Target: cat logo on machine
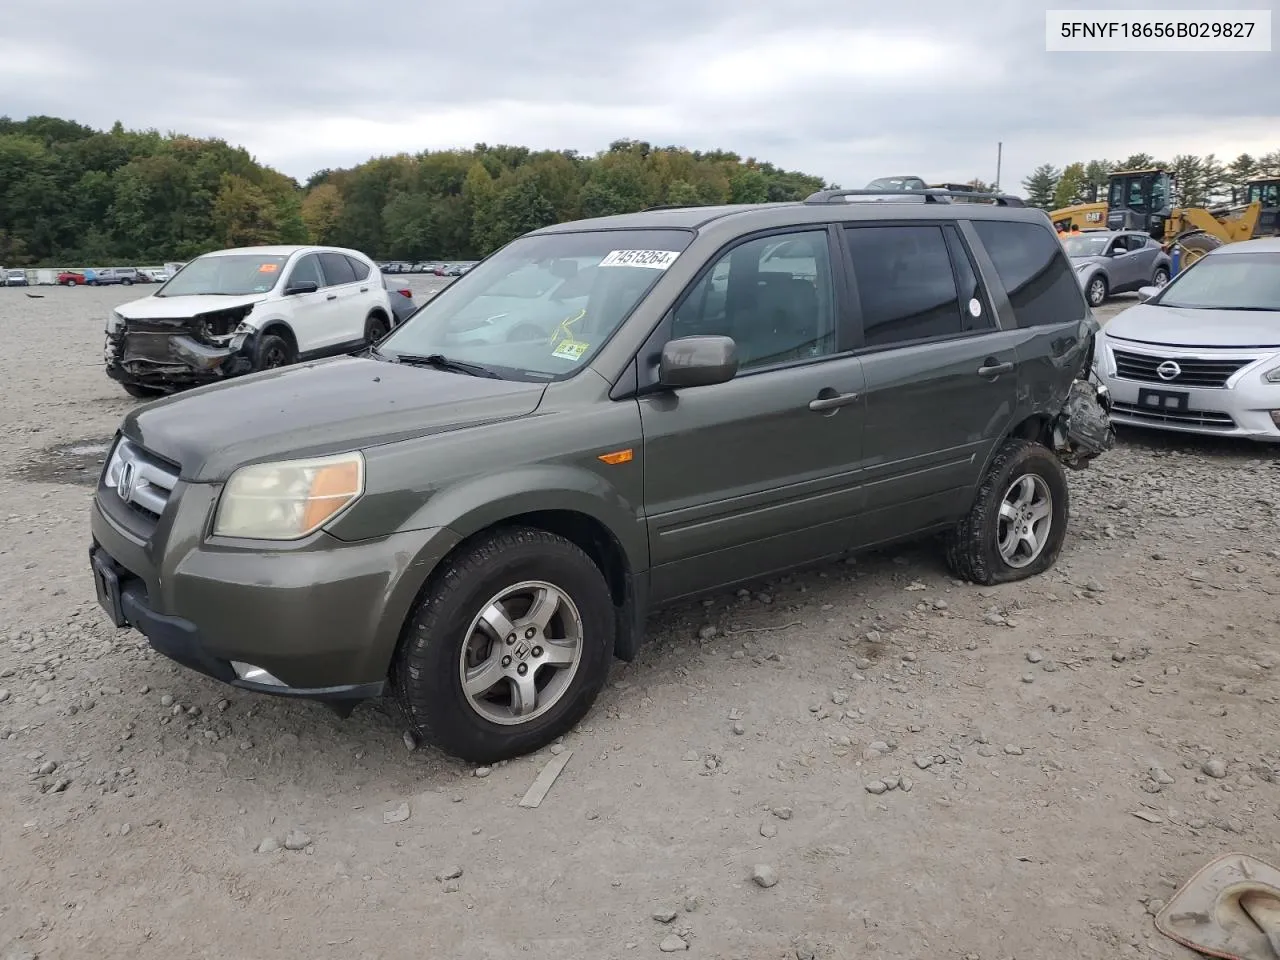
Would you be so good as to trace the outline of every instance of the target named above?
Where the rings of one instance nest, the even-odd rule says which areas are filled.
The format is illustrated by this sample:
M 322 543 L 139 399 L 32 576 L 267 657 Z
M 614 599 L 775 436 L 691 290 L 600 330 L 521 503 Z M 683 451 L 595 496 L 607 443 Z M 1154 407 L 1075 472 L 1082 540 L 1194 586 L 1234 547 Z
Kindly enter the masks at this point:
M 1087 222 L 1101 222 L 1103 218 L 1103 215 L 1101 211 L 1091 211 L 1086 214 L 1085 218 Z

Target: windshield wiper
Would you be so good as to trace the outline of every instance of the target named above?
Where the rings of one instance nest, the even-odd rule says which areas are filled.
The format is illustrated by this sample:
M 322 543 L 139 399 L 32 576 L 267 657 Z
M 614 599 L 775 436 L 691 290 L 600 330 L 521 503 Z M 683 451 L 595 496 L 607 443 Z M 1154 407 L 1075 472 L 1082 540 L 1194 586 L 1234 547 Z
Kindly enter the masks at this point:
M 502 379 L 500 375 L 483 365 L 463 362 L 449 358 L 441 354 L 420 355 L 400 353 L 395 355 L 394 362 L 416 365 L 427 366 L 437 369 L 480 377 Z
M 1179 309 L 1216 310 L 1238 312 L 1280 312 L 1280 307 L 1251 306 L 1210 305 L 1204 306 L 1162 302 L 1157 305 Z

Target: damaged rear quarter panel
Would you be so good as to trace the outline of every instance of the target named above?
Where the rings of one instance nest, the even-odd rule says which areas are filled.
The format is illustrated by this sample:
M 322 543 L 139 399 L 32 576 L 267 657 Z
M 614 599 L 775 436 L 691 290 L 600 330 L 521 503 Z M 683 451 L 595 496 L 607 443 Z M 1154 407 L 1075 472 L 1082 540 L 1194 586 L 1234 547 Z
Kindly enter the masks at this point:
M 1076 379 L 1086 378 L 1089 374 L 1096 335 L 1100 327 L 1090 312 L 1078 324 L 1070 326 L 1060 325 L 1021 328 L 1028 335 L 1018 346 L 1021 363 L 1019 382 L 1019 420 L 1035 415 L 1051 421 L 1061 413 Z

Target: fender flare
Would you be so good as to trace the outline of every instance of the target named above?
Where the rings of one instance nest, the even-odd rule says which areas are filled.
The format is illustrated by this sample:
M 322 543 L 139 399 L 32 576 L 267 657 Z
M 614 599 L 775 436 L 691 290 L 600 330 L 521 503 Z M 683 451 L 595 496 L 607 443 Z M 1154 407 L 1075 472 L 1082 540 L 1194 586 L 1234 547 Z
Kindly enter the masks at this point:
M 649 562 L 648 538 L 640 505 L 630 503 L 598 475 L 588 470 L 565 464 L 529 464 L 504 473 L 492 472 L 440 490 L 400 526 L 402 530 L 446 527 L 463 539 L 516 517 L 532 513 L 555 511 L 579 514 L 599 525 L 613 538 L 632 576 L 647 571 Z

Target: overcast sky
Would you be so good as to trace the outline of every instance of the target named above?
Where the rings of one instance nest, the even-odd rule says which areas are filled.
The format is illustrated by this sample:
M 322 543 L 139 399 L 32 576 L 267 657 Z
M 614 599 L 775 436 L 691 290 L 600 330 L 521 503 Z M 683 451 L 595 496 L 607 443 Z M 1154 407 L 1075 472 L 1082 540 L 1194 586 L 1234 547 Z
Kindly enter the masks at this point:
M 723 148 L 855 187 L 887 174 L 917 174 L 931 181 L 995 179 L 997 142 L 1004 141 L 1003 186 L 1014 191 L 1036 165 L 1147 152 L 1166 159 L 1177 153 L 1258 154 L 1279 149 L 1280 54 L 1046 54 L 1044 7 L 1124 9 L 1152 3 L 990 0 L 966 7 L 951 0 L 633 0 L 604 4 L 573 0 L 470 0 L 448 3 L 396 0 L 357 5 L 337 0 L 167 0 L 7 0 L 0 35 L 0 111 L 16 118 L 47 113 L 106 128 L 118 119 L 128 127 L 223 137 L 300 181 L 319 168 L 354 165 L 374 155 L 498 142 L 593 153 L 619 137 L 704 149 Z M 1274 7 L 1277 0 L 1159 1 L 1160 8 Z

